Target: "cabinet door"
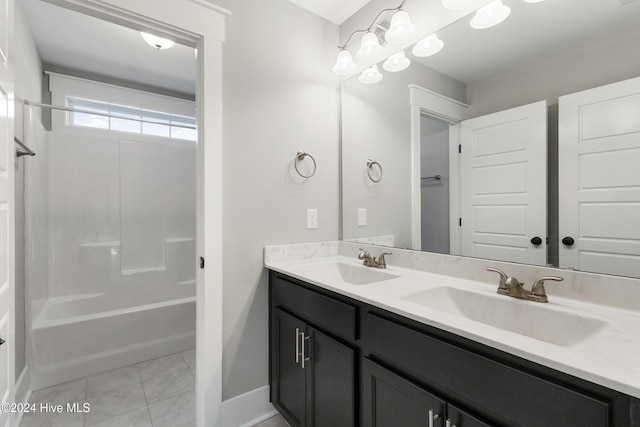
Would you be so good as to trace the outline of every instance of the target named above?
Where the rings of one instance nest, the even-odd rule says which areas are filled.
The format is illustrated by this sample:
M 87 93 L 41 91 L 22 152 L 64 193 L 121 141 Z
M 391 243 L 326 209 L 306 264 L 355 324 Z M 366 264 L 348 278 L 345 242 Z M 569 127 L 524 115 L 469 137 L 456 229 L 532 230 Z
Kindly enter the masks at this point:
M 447 404 L 447 420 L 445 423 L 445 427 L 491 427 L 491 425 L 484 422 L 468 413 L 450 404 Z
M 354 400 L 355 392 L 354 388 L 355 376 L 354 368 L 355 358 L 355 351 L 315 329 L 310 330 L 312 344 L 310 361 L 306 362 L 313 371 L 312 418 L 314 427 L 351 427 L 355 425 L 354 414 L 355 405 Z
M 444 420 L 445 402 L 418 386 L 373 362 L 368 359 L 363 360 L 363 427 L 444 427 Z
M 302 361 L 301 348 L 306 326 L 304 322 L 274 307 L 272 314 L 272 345 L 271 349 L 272 377 L 272 403 L 285 417 L 291 426 L 300 427 L 306 425 L 306 370 L 302 368 Z

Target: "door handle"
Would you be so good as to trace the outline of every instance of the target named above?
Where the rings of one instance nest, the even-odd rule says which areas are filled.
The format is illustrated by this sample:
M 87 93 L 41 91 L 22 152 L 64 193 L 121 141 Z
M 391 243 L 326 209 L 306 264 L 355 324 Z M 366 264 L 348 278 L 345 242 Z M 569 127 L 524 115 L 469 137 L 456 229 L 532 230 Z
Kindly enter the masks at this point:
M 531 243 L 536 246 L 540 245 L 543 242 L 541 238 L 537 236 L 531 239 Z
M 4 339 L 0 338 L 0 346 L 3 345 L 6 341 Z
M 575 240 L 571 237 L 567 236 L 562 239 L 562 243 L 567 246 L 572 246 L 575 242 Z

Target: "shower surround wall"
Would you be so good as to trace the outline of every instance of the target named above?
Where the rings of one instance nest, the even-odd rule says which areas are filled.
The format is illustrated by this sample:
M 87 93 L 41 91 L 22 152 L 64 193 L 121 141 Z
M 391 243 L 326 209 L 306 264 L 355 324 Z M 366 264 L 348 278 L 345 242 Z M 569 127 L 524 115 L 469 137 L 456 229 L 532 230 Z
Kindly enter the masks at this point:
M 28 283 L 31 312 L 30 363 L 33 369 L 31 386 L 35 389 L 195 347 L 195 142 L 118 132 L 64 126 L 54 112 L 53 131 L 47 133 L 33 117 L 29 138 L 44 154 L 27 172 L 29 269 Z

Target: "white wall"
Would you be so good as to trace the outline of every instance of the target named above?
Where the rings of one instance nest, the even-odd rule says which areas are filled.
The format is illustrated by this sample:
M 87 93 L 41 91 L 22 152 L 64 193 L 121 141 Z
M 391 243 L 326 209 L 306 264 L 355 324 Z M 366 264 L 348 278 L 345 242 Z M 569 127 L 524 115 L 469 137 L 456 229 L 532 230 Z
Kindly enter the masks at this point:
M 557 104 L 559 96 L 639 76 L 640 72 L 640 55 L 637 54 L 640 43 L 640 26 L 613 37 L 600 40 L 598 44 L 585 47 L 569 53 L 548 58 L 511 71 L 476 82 L 467 84 L 467 100 L 470 105 L 469 117 L 475 117 L 511 108 L 546 99 L 550 105 Z
M 342 144 L 343 238 L 348 239 L 388 235 L 394 235 L 394 245 L 398 247 L 411 247 L 411 179 L 409 166 L 411 162 L 411 115 L 409 85 L 415 84 L 464 102 L 466 88 L 462 83 L 414 62 L 408 69 L 397 73 L 386 73 L 382 81 L 373 85 L 363 85 L 353 78 L 342 84 Z M 370 158 L 380 162 L 383 169 L 383 179 L 375 185 L 366 174 L 366 161 Z M 357 211 L 360 207 L 367 209 L 367 226 L 357 226 Z
M 283 243 L 334 240 L 338 238 L 338 125 L 339 113 L 338 78 L 330 72 L 335 59 L 338 30 L 337 26 L 295 6 L 286 0 L 227 0 L 216 2 L 233 12 L 228 19 L 223 66 L 224 130 L 224 235 L 223 259 L 224 271 L 224 313 L 223 396 L 225 400 L 268 384 L 268 288 L 267 273 L 263 266 L 263 246 Z M 296 175 L 292 163 L 298 149 L 307 151 L 317 159 L 317 173 L 307 181 Z M 318 229 L 306 230 L 306 208 L 318 209 Z
M 20 54 L 15 55 L 15 136 L 24 141 L 23 122 L 23 100 L 28 99 L 36 101 L 41 101 L 41 78 L 42 70 L 40 58 L 33 38 L 31 34 L 20 2 L 16 0 L 14 4 L 15 34 L 15 49 Z M 15 364 L 16 373 L 14 378 L 18 379 L 25 365 L 25 251 L 24 228 L 24 182 L 25 164 L 33 159 L 25 156 L 16 161 L 15 185 L 16 203 L 16 243 L 15 254 L 16 266 L 15 303 L 16 307 L 15 314 L 16 349 Z
M 184 281 L 195 280 L 195 206 L 196 202 L 195 175 L 195 141 L 67 125 L 64 112 L 54 111 L 51 138 L 51 160 L 49 168 L 49 203 L 51 234 L 48 298 L 66 297 L 81 294 L 109 292 L 120 284 L 143 284 L 150 281 L 160 290 Z M 193 114 L 194 106 L 192 102 L 72 77 L 54 74 L 49 77 L 53 105 L 67 105 L 66 98 L 71 96 L 182 115 Z

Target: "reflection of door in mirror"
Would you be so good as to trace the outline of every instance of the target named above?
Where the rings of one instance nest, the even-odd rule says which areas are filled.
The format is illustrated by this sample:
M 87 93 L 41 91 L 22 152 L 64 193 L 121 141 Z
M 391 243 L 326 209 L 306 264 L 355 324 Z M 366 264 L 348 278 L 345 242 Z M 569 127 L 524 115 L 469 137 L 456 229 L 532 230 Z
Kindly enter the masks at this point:
M 450 254 L 450 245 L 449 176 L 449 154 L 450 126 L 449 122 L 423 114 L 420 118 L 420 160 L 421 230 L 421 250 L 445 254 Z
M 461 235 L 461 255 L 538 265 L 545 265 L 547 261 L 547 107 L 546 100 L 535 103 L 467 120 L 461 122 L 460 191 Z
M 593 272 L 640 277 L 640 77 L 561 97 L 559 114 L 559 147 L 560 205 L 560 266 Z

